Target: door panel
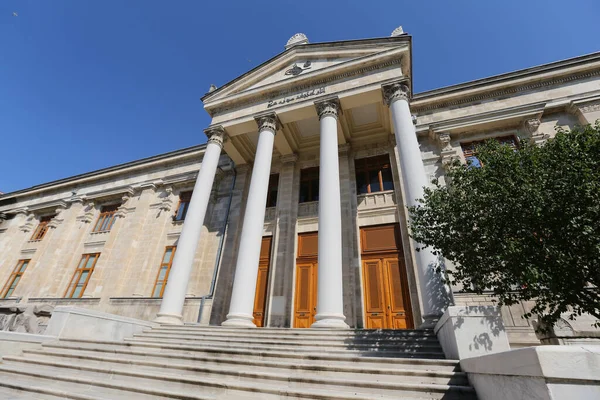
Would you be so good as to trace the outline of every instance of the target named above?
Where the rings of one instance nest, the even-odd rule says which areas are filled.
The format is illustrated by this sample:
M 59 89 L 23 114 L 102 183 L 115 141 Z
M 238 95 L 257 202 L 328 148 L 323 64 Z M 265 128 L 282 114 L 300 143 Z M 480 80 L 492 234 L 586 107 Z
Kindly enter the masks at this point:
M 270 264 L 270 258 L 272 237 L 263 237 L 261 247 L 255 295 L 253 317 L 254 315 L 254 324 L 258 327 L 264 327 L 267 292 Z
M 413 325 L 406 273 L 406 269 L 403 260 L 399 230 L 397 223 L 392 225 L 374 226 L 361 228 L 361 238 L 362 264 L 366 329 L 411 329 Z
M 316 312 L 317 262 L 305 262 L 297 261 L 297 267 L 295 300 L 294 328 L 309 328 L 313 323 Z
M 409 315 L 408 314 L 405 305 L 405 297 L 408 293 L 405 287 L 406 281 L 401 275 L 401 268 L 404 268 L 404 265 L 400 263 L 397 257 L 393 258 L 387 258 L 383 259 L 383 262 L 387 276 L 388 289 L 387 290 L 389 294 L 390 318 L 391 325 L 389 326 L 393 329 L 406 329 L 409 324 L 407 320 Z
M 365 310 L 367 321 L 367 327 L 375 329 L 386 327 L 386 311 L 385 307 L 386 303 L 384 296 L 384 278 L 380 260 L 365 260 L 363 263 L 363 271 L 365 291 Z

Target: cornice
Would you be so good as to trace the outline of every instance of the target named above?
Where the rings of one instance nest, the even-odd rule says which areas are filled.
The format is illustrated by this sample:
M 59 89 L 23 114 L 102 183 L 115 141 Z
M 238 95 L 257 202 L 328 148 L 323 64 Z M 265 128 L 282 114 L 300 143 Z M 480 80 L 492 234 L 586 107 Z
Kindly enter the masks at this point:
M 566 75 L 560 77 L 541 79 L 537 81 L 524 84 L 514 84 L 510 86 L 510 81 L 506 83 L 507 87 L 500 89 L 464 97 L 460 97 L 457 91 L 456 98 L 444 101 L 436 101 L 434 96 L 430 99 L 424 99 L 420 94 L 414 95 L 411 107 L 411 111 L 418 113 L 422 113 L 428 111 L 462 105 L 489 99 L 511 95 L 522 92 L 530 91 L 541 88 L 563 84 L 569 82 L 600 76 L 600 69 L 578 74 Z M 472 89 L 472 87 L 465 87 L 464 90 Z M 440 96 L 444 95 L 446 93 L 441 93 Z

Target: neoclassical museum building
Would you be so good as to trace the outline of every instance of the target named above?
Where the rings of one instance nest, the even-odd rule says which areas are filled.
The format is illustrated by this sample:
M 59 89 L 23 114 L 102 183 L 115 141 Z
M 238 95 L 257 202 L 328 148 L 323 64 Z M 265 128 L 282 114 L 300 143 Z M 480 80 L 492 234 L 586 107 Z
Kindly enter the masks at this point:
M 412 38 L 399 28 L 390 37 L 311 44 L 303 33 L 292 36 L 281 53 L 218 88 L 214 86 L 200 99 L 212 122 L 198 134 L 198 145 L 0 195 L 0 307 L 17 304 L 53 306 L 68 305 L 136 318 L 175 324 L 197 322 L 210 325 L 307 328 L 311 327 L 405 329 L 432 325 L 448 305 L 491 305 L 492 297 L 474 295 L 456 288 L 444 288 L 434 270 L 442 262 L 427 250 L 417 252 L 407 230 L 407 206 L 413 205 L 433 178 L 443 179 L 446 165 L 453 160 L 476 159 L 476 143 L 491 137 L 517 147 L 523 141 L 542 143 L 553 136 L 556 128 L 591 123 L 600 117 L 600 52 L 420 93 L 413 93 Z M 517 347 L 536 343 L 530 323 L 521 317 L 528 304 L 518 304 L 501 310 L 510 341 Z

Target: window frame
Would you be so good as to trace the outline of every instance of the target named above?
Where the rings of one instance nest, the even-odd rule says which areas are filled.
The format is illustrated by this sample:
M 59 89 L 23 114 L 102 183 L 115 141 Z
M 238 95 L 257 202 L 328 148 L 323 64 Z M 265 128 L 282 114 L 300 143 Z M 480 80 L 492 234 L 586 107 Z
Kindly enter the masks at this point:
M 97 220 L 92 230 L 92 233 L 96 233 L 109 232 L 112 228 L 116 220 L 116 213 L 121 205 L 117 204 L 112 204 L 108 205 L 103 205 Z M 101 229 L 107 220 L 109 225 L 104 228 L 106 229 Z
M 312 182 L 316 181 L 318 188 L 320 184 L 320 171 L 318 166 L 314 167 L 305 168 L 300 170 L 300 176 L 299 199 L 299 204 L 318 201 L 318 196 L 316 200 L 312 189 L 313 187 Z M 302 201 L 302 187 L 303 183 L 308 183 L 308 200 Z M 316 190 L 318 194 L 319 189 Z
M 71 279 L 63 297 L 65 298 L 82 298 L 85 291 L 89 282 L 101 253 L 87 253 L 83 254 Z M 79 296 L 73 297 L 73 293 L 74 294 L 80 282 L 81 276 L 86 270 L 88 273 Z M 91 267 L 87 268 L 88 261 L 91 257 L 95 257 L 95 258 Z
M 172 266 L 174 258 L 177 248 L 174 244 L 173 246 L 166 246 L 162 256 L 160 265 L 151 294 L 151 298 L 162 298 L 163 296 Z M 168 262 L 164 263 L 165 256 L 168 250 L 172 250 L 170 258 Z M 162 283 L 162 287 L 158 296 L 155 295 L 156 289 L 159 282 Z M 163 268 L 167 268 L 165 274 L 162 280 L 159 279 L 161 272 Z
M 389 154 L 382 154 L 375 156 L 355 159 L 355 169 L 356 189 L 358 195 L 377 193 L 387 191 L 391 191 L 395 189 L 391 160 Z M 386 168 L 389 170 L 391 181 L 392 189 L 384 189 L 383 172 Z M 372 190 L 371 186 L 370 173 L 377 171 L 379 186 L 379 190 Z M 359 173 L 362 173 L 366 183 L 367 188 L 367 192 L 360 192 L 360 186 L 358 183 Z M 385 162 L 381 162 L 385 160 Z
M 477 153 L 477 145 L 483 144 L 486 140 L 495 140 L 502 144 L 507 144 L 514 149 L 518 149 L 519 142 L 517 136 L 513 134 L 509 135 L 500 136 L 492 137 L 488 137 L 478 140 L 460 143 L 462 154 L 466 163 L 469 164 L 469 160 L 473 158 L 477 159 L 479 165 L 474 165 L 475 168 L 479 168 L 483 166 L 483 164 L 476 155 Z
M 188 191 L 183 191 L 179 193 L 179 201 L 176 210 L 175 214 L 173 216 L 173 221 L 184 221 L 189 210 L 189 207 L 193 193 L 193 189 Z M 182 217 L 178 218 L 182 205 L 183 206 Z
M 10 275 L 3 288 L 1 293 L 0 298 L 4 299 L 9 297 L 8 291 L 12 289 L 10 296 L 13 293 L 21 279 L 25 271 L 31 262 L 31 259 L 20 259 Z M 22 269 L 23 264 L 25 264 L 25 268 Z M 16 279 L 18 282 L 14 283 Z
M 48 225 L 50 222 L 56 215 L 48 215 L 50 216 L 45 216 L 41 217 L 37 226 L 30 239 L 30 241 L 41 241 L 49 230 L 49 226 Z

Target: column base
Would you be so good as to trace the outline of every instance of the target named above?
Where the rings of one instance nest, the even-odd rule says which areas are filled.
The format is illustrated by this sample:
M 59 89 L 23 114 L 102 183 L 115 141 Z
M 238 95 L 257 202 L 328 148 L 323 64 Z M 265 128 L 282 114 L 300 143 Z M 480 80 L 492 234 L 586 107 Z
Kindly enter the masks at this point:
M 184 324 L 181 315 L 165 313 L 158 313 L 156 319 L 155 317 L 154 322 L 161 324 L 176 325 L 182 325 Z
M 311 326 L 311 328 L 326 329 L 347 329 L 351 328 L 344 322 L 346 317 L 342 314 L 317 314 L 315 317 L 316 321 Z
M 221 326 L 229 327 L 248 328 L 256 328 L 256 325 L 253 323 L 254 317 L 249 315 L 243 314 L 227 314 L 227 320 L 222 323 Z

